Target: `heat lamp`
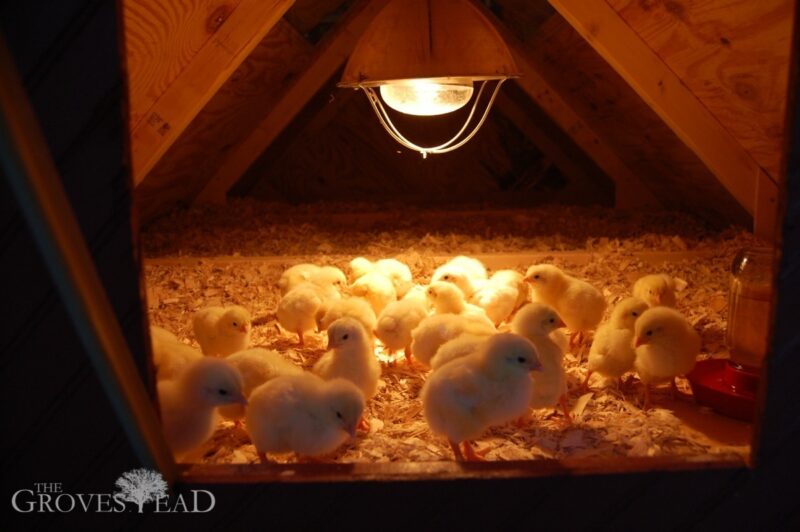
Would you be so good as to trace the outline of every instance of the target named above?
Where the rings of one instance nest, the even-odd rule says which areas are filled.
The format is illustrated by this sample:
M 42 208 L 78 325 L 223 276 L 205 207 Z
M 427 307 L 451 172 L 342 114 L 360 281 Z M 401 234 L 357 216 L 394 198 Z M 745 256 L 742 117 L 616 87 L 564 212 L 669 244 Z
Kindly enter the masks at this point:
M 366 95 L 382 126 L 398 143 L 423 155 L 448 153 L 464 145 L 475 135 L 485 121 L 503 82 L 520 74 L 511 53 L 496 29 L 476 5 L 468 0 L 392 0 L 376 17 L 359 40 L 346 66 L 339 86 L 362 90 Z M 420 116 L 438 116 L 454 112 L 467 106 L 471 101 L 472 107 L 461 129 L 447 141 L 434 146 L 421 146 L 408 139 L 395 125 L 387 108 L 407 115 Z M 486 99 L 484 110 L 478 111 L 479 103 Z

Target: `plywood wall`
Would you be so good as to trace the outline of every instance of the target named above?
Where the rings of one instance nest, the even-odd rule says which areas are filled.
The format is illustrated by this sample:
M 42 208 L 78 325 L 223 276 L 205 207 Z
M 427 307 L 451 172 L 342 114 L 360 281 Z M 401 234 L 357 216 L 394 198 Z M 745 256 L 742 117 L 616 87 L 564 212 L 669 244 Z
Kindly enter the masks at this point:
M 778 178 L 783 144 L 787 81 L 794 5 L 793 0 L 606 0 L 706 106 L 762 167 L 774 178 Z

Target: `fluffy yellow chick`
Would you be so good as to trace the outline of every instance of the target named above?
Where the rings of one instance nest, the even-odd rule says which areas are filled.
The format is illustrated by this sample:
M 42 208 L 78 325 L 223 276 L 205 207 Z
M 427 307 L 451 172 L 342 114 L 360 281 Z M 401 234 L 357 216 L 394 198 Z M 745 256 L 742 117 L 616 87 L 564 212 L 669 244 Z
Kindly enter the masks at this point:
M 463 334 L 446 342 L 440 346 L 431 360 L 430 364 L 432 369 L 436 370 L 453 360 L 467 356 L 475 352 L 488 340 L 489 336 L 468 334 Z
M 538 300 L 554 308 L 572 333 L 571 344 L 580 343 L 583 333 L 593 329 L 600 323 L 606 306 L 606 302 L 601 292 L 588 283 L 568 275 L 553 265 L 542 264 L 532 266 L 526 271 L 525 280 L 531 284 Z
M 583 387 L 587 386 L 591 376 L 595 371 L 606 377 L 619 378 L 628 371 L 633 369 L 634 361 L 636 356 L 633 344 L 635 322 L 648 308 L 647 303 L 636 297 L 630 297 L 619 302 L 612 312 L 609 321 L 600 326 L 595 334 L 589 354 L 587 366 L 588 372 Z
M 634 343 L 636 356 L 634 366 L 644 385 L 644 409 L 648 408 L 650 403 L 649 388 L 651 384 L 670 381 L 674 393 L 677 389 L 674 377 L 688 373 L 693 369 L 701 346 L 700 336 L 679 312 L 668 307 L 652 307 L 644 312 L 635 322 L 635 339 Z
M 301 368 L 288 361 L 277 351 L 260 348 L 254 348 L 237 352 L 229 356 L 225 360 L 237 369 L 243 380 L 242 394 L 247 399 L 255 388 L 272 379 L 282 375 L 297 375 L 303 372 Z M 245 407 L 239 403 L 220 407 L 219 412 L 225 418 L 231 420 L 239 420 L 245 417 Z
M 363 257 L 357 257 L 350 262 L 351 276 L 354 281 L 370 272 L 376 271 L 388 277 L 392 282 L 395 288 L 398 298 L 402 298 L 413 285 L 412 274 L 408 266 L 398 260 L 391 258 L 378 260 L 373 262 Z
M 534 387 L 530 406 L 535 409 L 550 408 L 559 403 L 568 422 L 571 420 L 566 398 L 567 389 L 566 380 L 566 373 L 563 366 L 563 352 L 561 348 L 551 337 L 552 333 L 565 325 L 554 309 L 544 304 L 534 302 L 523 306 L 515 316 L 511 324 L 511 331 L 526 338 L 535 345 L 543 371 L 532 374 Z
M 316 271 L 311 273 L 309 281 L 324 289 L 328 289 L 328 297 L 339 297 L 344 289 L 347 287 L 347 280 L 343 271 L 336 267 L 332 266 L 322 266 Z M 335 291 L 335 295 L 331 290 Z
M 292 452 L 305 456 L 321 456 L 332 452 L 354 436 L 365 407 L 365 400 L 360 390 L 350 381 L 343 379 L 335 379 L 327 382 L 309 372 L 298 375 L 277 377 L 256 388 L 251 395 L 246 417 L 247 430 L 262 462 L 268 463 L 267 453 L 287 453 Z
M 494 335 L 486 341 L 480 350 L 472 354 L 449 362 L 430 375 L 422 388 L 421 395 L 424 416 L 432 431 L 447 438 L 457 460 L 470 459 L 480 459 L 470 445 L 469 440 L 479 438 L 488 428 L 517 419 L 528 410 L 533 389 L 529 372 L 542 368 L 532 343 L 520 336 L 508 333 Z M 464 455 L 459 448 L 461 442 L 464 448 Z
M 283 272 L 278 282 L 279 289 L 282 296 L 298 285 L 302 283 L 310 281 L 312 275 L 320 270 L 320 267 L 314 264 L 308 263 L 302 263 L 290 267 Z
M 645 301 L 650 307 L 659 306 L 675 307 L 676 303 L 676 298 L 675 294 L 676 286 L 675 280 L 670 276 L 666 274 L 653 274 L 644 276 L 637 280 L 633 286 L 633 296 Z
M 453 283 L 441 282 L 432 282 L 428 287 L 426 293 L 435 314 L 453 314 L 462 315 L 475 321 L 484 323 L 494 328 L 494 323 L 489 318 L 484 310 L 480 307 L 466 302 L 462 291 Z
M 528 297 L 528 287 L 521 274 L 512 270 L 501 270 L 492 275 L 490 279 L 476 290 L 471 299 L 472 303 L 482 308 L 493 323 L 498 326 L 508 318 Z
M 208 356 L 226 356 L 234 352 L 246 349 L 249 345 L 251 329 L 251 318 L 248 310 L 240 306 L 221 307 L 212 306 L 201 309 L 194 314 L 192 322 L 195 336 L 204 354 Z
M 383 310 L 378 318 L 374 334 L 391 353 L 403 348 L 407 361 L 410 362 L 412 353 L 412 332 L 428 314 L 427 306 L 415 298 L 405 298 L 401 300 L 389 303 Z
M 210 438 L 218 422 L 217 407 L 233 404 L 248 404 L 242 392 L 243 385 L 242 379 L 237 370 L 223 358 L 203 357 L 191 363 L 175 380 L 164 380 L 159 382 L 157 386 L 162 423 L 164 427 L 166 440 L 178 461 Z
M 324 289 L 313 283 L 307 282 L 298 285 L 283 296 L 278 305 L 276 314 L 280 325 L 288 331 L 298 335 L 298 345 L 304 345 L 304 333 L 316 329 L 317 323 L 316 319 L 328 295 Z
M 351 286 L 351 293 L 355 296 L 361 297 L 368 301 L 372 307 L 376 316 L 380 314 L 385 307 L 391 302 L 397 300 L 397 294 L 394 286 L 392 282 L 388 277 L 377 271 L 372 271 L 357 279 Z
M 376 327 L 377 321 L 375 313 L 372 307 L 365 299 L 358 297 L 352 297 L 344 299 L 328 301 L 323 304 L 318 315 L 318 330 L 322 331 L 327 330 L 331 323 L 343 317 L 349 317 L 358 320 L 364 327 L 368 334 L 372 334 Z
M 314 365 L 311 371 L 327 381 L 336 378 L 344 378 L 354 383 L 362 392 L 367 399 L 373 397 L 377 391 L 377 386 L 381 371 L 380 365 L 374 354 L 372 342 L 360 322 L 351 318 L 342 318 L 332 323 L 328 329 L 328 350 Z
M 477 288 L 487 279 L 487 275 L 485 267 L 479 260 L 464 256 L 457 256 L 439 267 L 434 271 L 431 282 L 447 282 L 452 283 L 459 287 L 463 293 L 464 297 L 468 299 L 472 297 Z
M 430 366 L 431 361 L 438 350 L 444 343 L 466 333 L 485 336 L 493 335 L 496 331 L 492 325 L 474 321 L 465 316 L 452 314 L 442 314 L 430 316 L 422 320 L 412 332 L 412 347 L 414 359 L 426 366 Z
M 151 326 L 150 331 L 153 354 L 153 361 L 156 372 L 157 381 L 174 379 L 190 364 L 203 356 L 200 351 L 179 341 L 175 335 L 161 327 Z

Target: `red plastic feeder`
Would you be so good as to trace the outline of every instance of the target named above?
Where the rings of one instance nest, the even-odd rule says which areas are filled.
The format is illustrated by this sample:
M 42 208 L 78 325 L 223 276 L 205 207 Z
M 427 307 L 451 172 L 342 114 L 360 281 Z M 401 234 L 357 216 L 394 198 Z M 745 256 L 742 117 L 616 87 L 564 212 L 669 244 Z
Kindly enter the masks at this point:
M 697 362 L 694 369 L 686 376 L 689 381 L 697 403 L 711 408 L 721 414 L 748 422 L 753 422 L 755 415 L 755 402 L 759 376 L 756 370 L 752 370 L 736 364 L 726 359 L 709 359 Z

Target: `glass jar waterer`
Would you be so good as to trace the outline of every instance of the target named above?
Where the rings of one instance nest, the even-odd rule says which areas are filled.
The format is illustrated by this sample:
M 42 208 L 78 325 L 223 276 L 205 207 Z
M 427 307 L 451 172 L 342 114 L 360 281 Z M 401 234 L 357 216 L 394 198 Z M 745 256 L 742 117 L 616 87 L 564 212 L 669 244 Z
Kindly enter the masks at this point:
M 769 325 L 773 288 L 773 260 L 774 252 L 772 248 L 748 248 L 737 253 L 732 263 L 729 284 L 728 319 L 726 341 L 730 354 L 730 359 L 709 359 L 698 362 L 694 370 L 688 376 L 697 402 L 726 415 L 748 421 L 754 419 L 755 401 L 761 367 L 769 348 Z

